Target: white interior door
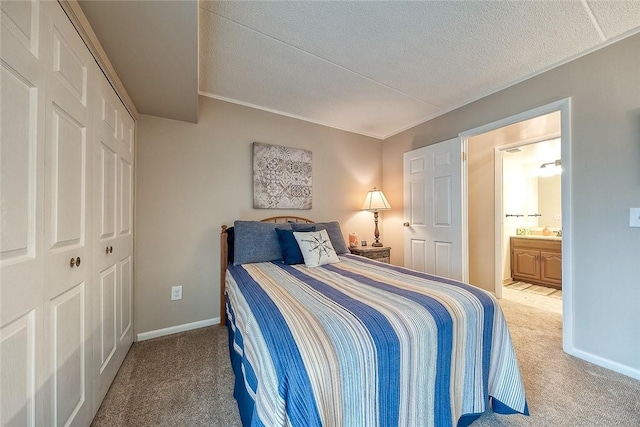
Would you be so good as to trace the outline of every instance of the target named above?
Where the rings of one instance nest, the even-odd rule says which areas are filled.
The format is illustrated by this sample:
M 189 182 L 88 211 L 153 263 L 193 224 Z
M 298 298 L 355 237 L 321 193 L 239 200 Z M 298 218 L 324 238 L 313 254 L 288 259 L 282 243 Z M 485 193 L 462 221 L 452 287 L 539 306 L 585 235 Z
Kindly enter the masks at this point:
M 46 126 L 45 131 L 45 264 L 46 298 L 44 308 L 45 326 L 45 366 L 50 375 L 45 390 L 45 409 L 51 426 L 85 426 L 91 421 L 90 376 L 91 351 L 90 338 L 92 334 L 90 301 L 92 273 L 91 231 L 92 183 L 92 136 L 90 132 L 90 105 L 94 101 L 91 89 L 96 83 L 90 80 L 95 74 L 90 69 L 97 66 L 81 39 L 58 4 L 54 2 L 44 2 L 39 5 L 49 16 L 45 33 L 45 67 L 47 74 L 47 93 L 45 99 Z
M 100 402 L 104 396 L 119 367 L 117 360 L 118 330 L 117 326 L 118 266 L 118 153 L 117 135 L 118 123 L 118 110 L 114 95 L 107 89 L 108 83 L 101 78 L 99 94 L 94 116 L 96 148 L 94 156 L 95 175 L 94 192 L 95 197 L 94 212 L 94 276 L 93 311 L 96 315 L 94 319 L 94 327 L 96 332 L 93 337 L 93 378 L 94 402 Z
M 43 425 L 43 406 L 38 391 L 43 385 L 42 343 L 43 319 L 42 307 L 45 299 L 43 227 L 44 221 L 44 132 L 45 124 L 44 91 L 46 80 L 44 70 L 39 64 L 41 56 L 42 24 L 41 15 L 37 2 L 2 2 L 1 6 L 0 65 L 1 108 L 0 159 L 0 327 L 0 401 L 0 425 L 32 426 Z
M 57 1 L 1 1 L 0 72 L 1 97 L 0 183 L 0 426 L 87 426 L 133 340 L 132 310 L 133 184 L 134 122 L 101 73 L 95 61 Z M 95 129 L 102 119 L 107 124 L 109 137 L 97 142 Z M 104 93 L 109 105 L 99 103 L 98 92 Z
M 118 299 L 118 333 L 119 345 L 118 349 L 119 355 L 118 359 L 121 364 L 133 342 L 134 337 L 133 326 L 133 201 L 135 122 L 121 103 L 120 105 L 120 118 L 118 134 L 118 139 L 120 147 L 118 161 L 118 208 L 117 212 L 118 218 L 118 270 L 119 276 Z
M 461 164 L 461 142 L 458 137 L 450 140 L 404 153 L 405 252 L 405 266 L 419 271 L 459 280 L 463 279 L 462 209 Z
M 94 210 L 94 290 L 93 305 L 95 332 L 93 342 L 93 387 L 96 406 L 102 401 L 126 354 L 133 341 L 132 314 L 132 235 L 131 230 L 132 206 L 132 120 L 122 105 L 106 79 L 102 75 L 94 118 L 96 147 L 94 158 L 95 174 L 94 193 L 95 197 Z

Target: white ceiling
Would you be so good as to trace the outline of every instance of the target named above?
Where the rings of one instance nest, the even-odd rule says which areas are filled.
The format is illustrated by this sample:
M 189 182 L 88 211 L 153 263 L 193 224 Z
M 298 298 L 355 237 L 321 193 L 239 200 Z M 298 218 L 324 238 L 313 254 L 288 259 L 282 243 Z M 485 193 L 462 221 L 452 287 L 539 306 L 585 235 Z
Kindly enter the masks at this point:
M 201 94 L 378 138 L 385 138 L 622 38 L 640 32 L 640 1 L 431 1 L 281 2 L 199 1 L 199 90 Z M 149 67 L 130 67 L 124 73 L 137 75 L 131 79 L 121 76 L 132 98 L 141 113 L 146 113 L 133 93 L 136 82 L 148 81 Z M 154 64 L 172 60 L 179 41 L 169 46 L 161 34 L 159 39 L 164 46 Z M 167 29 L 174 40 L 184 37 L 172 24 L 177 18 L 174 10 Z M 193 2 L 141 2 L 148 8 L 157 9 L 173 3 Z M 102 27 L 114 26 L 113 12 L 107 20 L 97 14 L 89 19 L 108 21 Z M 167 80 L 188 78 L 167 69 Z M 121 55 L 122 46 L 112 52 L 104 46 L 109 57 Z M 98 35 L 105 46 L 111 36 L 105 31 Z M 137 39 L 130 39 L 128 49 L 137 51 Z M 83 10 L 102 1 L 83 1 Z M 149 17 L 139 11 L 139 28 Z M 185 41 L 180 57 L 183 61 L 188 47 Z M 110 1 L 110 9 L 120 3 L 139 3 Z M 165 102 L 177 102 L 174 93 Z M 155 92 L 169 90 L 164 86 L 158 86 Z M 127 29 L 121 27 L 111 31 L 121 33 Z M 161 22 L 152 28 L 162 30 Z M 121 71 L 112 57 L 117 73 Z M 186 98 L 197 95 L 185 92 Z
M 198 44 L 198 3 L 194 1 L 111 1 L 78 0 L 80 5 L 131 99 L 140 113 L 190 122 L 197 122 L 198 60 L 197 56 Z

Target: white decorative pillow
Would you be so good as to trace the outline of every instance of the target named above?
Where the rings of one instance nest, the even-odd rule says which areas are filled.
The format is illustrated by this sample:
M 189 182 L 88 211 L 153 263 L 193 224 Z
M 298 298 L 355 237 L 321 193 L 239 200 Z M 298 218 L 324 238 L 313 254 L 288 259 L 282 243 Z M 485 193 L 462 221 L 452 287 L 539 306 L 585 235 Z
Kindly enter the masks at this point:
M 317 267 L 317 266 L 339 262 L 339 259 L 333 247 L 330 239 L 326 230 L 322 230 L 314 232 L 292 232 L 298 244 L 307 267 Z

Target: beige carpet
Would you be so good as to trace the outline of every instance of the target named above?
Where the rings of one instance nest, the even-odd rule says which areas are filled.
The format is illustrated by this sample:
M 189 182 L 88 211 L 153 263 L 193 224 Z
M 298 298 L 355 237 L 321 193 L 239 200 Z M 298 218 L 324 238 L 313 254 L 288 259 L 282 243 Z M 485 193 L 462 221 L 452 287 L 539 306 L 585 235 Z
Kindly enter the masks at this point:
M 125 359 L 91 426 L 115 427 L 120 426 L 208 426 L 223 427 L 240 426 L 238 410 L 233 395 L 233 375 L 229 359 L 226 329 L 218 326 L 213 326 L 134 344 Z
M 240 425 L 236 403 L 232 396 L 233 376 L 229 363 L 226 329 L 214 326 L 134 344 L 94 420 L 93 426 L 217 426 L 234 427 Z M 561 351 L 561 315 L 503 299 L 501 303 L 509 324 L 524 380 L 531 416 L 485 414 L 471 426 L 604 426 L 609 427 L 640 426 L 640 381 L 616 373 L 569 356 Z
M 562 318 L 560 314 L 542 310 L 533 307 L 502 299 L 500 301 L 508 323 L 517 354 L 525 385 L 530 412 L 530 417 L 516 416 L 505 416 L 488 413 L 483 416 L 472 426 L 640 426 L 640 381 L 616 373 L 568 355 L 561 350 L 562 342 Z

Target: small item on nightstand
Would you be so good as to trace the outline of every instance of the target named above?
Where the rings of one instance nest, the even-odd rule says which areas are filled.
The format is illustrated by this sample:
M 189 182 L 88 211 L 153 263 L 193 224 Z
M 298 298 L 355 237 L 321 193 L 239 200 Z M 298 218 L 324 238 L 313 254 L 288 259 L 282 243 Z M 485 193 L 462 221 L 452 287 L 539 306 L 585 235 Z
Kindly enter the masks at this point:
M 350 233 L 349 236 L 349 247 L 352 248 L 357 247 L 358 245 L 358 237 L 357 233 Z
M 362 240 L 361 242 L 361 246 L 365 247 L 367 246 L 367 242 L 366 240 Z
M 542 234 L 545 236 L 550 236 L 552 233 L 548 227 L 544 227 L 543 231 L 542 229 Z

